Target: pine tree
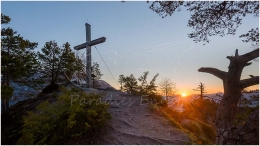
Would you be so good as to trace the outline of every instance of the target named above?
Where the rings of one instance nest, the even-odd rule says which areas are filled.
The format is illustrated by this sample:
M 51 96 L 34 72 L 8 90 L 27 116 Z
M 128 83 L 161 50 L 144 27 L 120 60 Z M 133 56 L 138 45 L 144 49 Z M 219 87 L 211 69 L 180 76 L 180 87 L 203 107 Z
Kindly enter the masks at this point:
M 84 58 L 83 60 L 81 56 L 81 58 L 77 55 L 79 54 L 76 54 L 75 63 L 75 68 L 74 77 L 76 76 L 78 84 L 79 84 L 79 81 L 86 80 L 86 67 L 84 63 Z M 82 56 L 84 56 L 83 54 Z
M 124 83 L 123 90 L 127 92 L 128 93 L 135 94 L 137 93 L 138 85 L 137 79 L 135 78 L 133 74 L 129 75 L 131 76 L 126 76 L 124 79 Z
M 149 83 L 147 86 L 146 90 L 146 94 L 150 95 L 155 94 L 157 86 L 155 84 L 156 79 L 159 75 L 159 73 L 157 73 Z
M 38 57 L 41 62 L 41 70 L 44 75 L 44 78 L 47 78 L 49 81 L 51 85 L 52 85 L 56 84 L 62 73 L 62 63 L 61 59 L 63 51 L 63 49 L 59 47 L 57 43 L 54 41 L 48 41 L 50 42 L 46 42 L 43 48 L 41 49 L 42 53 L 38 52 Z
M 122 75 L 119 75 L 119 77 L 118 81 L 120 84 L 120 90 L 123 91 L 124 77 L 125 79 L 124 75 L 120 74 Z
M 155 94 L 157 86 L 155 86 L 155 82 L 157 77 L 158 77 L 159 74 L 157 73 L 149 83 L 148 85 L 147 77 L 149 73 L 149 71 L 145 71 L 143 75 L 137 79 L 140 81 L 140 84 L 138 88 L 139 88 L 139 94 L 142 95 L 148 95 Z
M 146 71 L 142 76 L 138 78 L 138 80 L 135 78 L 133 74 L 132 74 L 129 76 L 120 75 L 119 78 L 118 82 L 120 83 L 121 87 L 120 86 L 121 91 L 126 91 L 128 93 L 142 95 L 151 95 L 155 94 L 157 86 L 155 86 L 155 81 L 159 74 L 157 73 L 149 83 L 148 85 L 147 77 L 149 73 L 149 71 Z M 140 85 L 138 85 L 138 81 L 139 81 L 140 83 Z
M 35 87 L 39 82 L 38 82 L 31 77 L 36 74 L 39 68 L 39 62 L 37 61 L 36 54 L 33 50 L 37 47 L 38 43 L 27 40 L 22 37 L 15 31 L 14 32 L 12 28 L 8 27 L 9 28 L 2 28 L 1 33 L 1 73 L 3 77 L 2 84 L 6 86 L 7 87 L 1 88 L 8 91 L 3 93 L 7 93 L 11 95 L 6 95 L 2 96 L 2 109 L 3 111 L 9 108 L 9 101 L 8 101 L 12 96 L 12 92 L 8 92 L 13 90 L 13 88 L 10 83 L 13 82 L 19 83 L 21 85 L 26 85 L 31 87 Z M 8 24 L 11 20 L 11 18 L 5 15 L 1 14 L 1 24 Z
M 142 76 L 137 79 L 142 83 L 139 85 L 139 86 L 140 91 L 138 92 L 142 95 L 144 95 L 146 92 L 146 90 L 148 86 L 147 81 L 147 77 L 149 73 L 149 71 L 145 71 Z
M 70 45 L 67 41 L 63 46 L 63 51 L 61 57 L 61 63 L 62 69 L 61 69 L 62 71 L 60 77 L 61 75 L 61 81 L 66 81 L 66 83 L 70 81 L 74 72 L 75 72 L 77 68 L 76 69 L 77 65 L 76 62 L 75 53 L 71 51 Z
M 103 74 L 102 75 L 101 71 L 99 67 L 99 64 L 96 62 L 94 62 L 92 66 L 91 74 L 93 77 L 92 81 L 93 85 L 93 89 L 94 88 L 100 87 L 98 80 L 100 80 Z

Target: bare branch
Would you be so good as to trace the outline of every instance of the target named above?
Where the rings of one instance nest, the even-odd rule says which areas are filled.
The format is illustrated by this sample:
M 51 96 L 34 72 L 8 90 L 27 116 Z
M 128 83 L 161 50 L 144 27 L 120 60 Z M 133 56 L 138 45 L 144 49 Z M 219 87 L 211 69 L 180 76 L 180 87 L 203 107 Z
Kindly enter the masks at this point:
M 257 50 L 254 50 L 250 52 L 240 56 L 240 60 L 241 59 L 246 62 L 250 61 L 259 57 L 259 49 L 255 49 Z
M 240 81 L 240 85 L 241 89 L 247 88 L 247 87 L 259 84 L 259 76 L 254 76 L 250 75 L 251 78 L 245 79 Z
M 226 58 L 230 60 L 232 59 L 232 56 L 227 56 Z
M 241 61 L 239 62 L 244 63 L 245 66 L 251 65 L 251 62 L 248 63 L 248 61 L 250 61 L 259 57 L 259 49 L 257 49 L 243 55 L 238 55 L 238 49 L 236 49 L 235 56 L 229 56 L 225 57 L 227 58 L 231 61 L 235 59 L 236 60 Z
M 208 68 L 210 67 L 202 68 L 204 67 L 201 68 L 197 71 L 202 72 L 204 72 L 212 74 L 217 77 L 223 80 L 225 79 L 227 72 L 219 70 L 214 68 Z
M 238 54 L 238 49 L 236 49 L 235 53 L 235 57 L 236 57 L 240 56 Z

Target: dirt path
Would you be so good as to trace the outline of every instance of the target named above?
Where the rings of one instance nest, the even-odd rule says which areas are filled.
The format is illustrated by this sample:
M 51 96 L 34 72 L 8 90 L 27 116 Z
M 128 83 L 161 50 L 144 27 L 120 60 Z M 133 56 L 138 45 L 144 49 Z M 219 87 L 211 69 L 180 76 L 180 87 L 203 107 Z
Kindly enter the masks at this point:
M 110 101 L 110 105 L 109 112 L 112 116 L 111 120 L 106 128 L 102 132 L 102 138 L 98 144 L 124 145 L 136 145 L 157 144 L 155 145 L 162 144 L 172 145 L 175 144 L 187 144 L 190 142 L 188 135 L 175 128 L 170 124 L 168 120 L 151 112 L 149 109 L 149 104 L 143 100 L 145 99 L 138 96 L 133 96 L 125 95 L 119 92 L 108 92 L 106 96 L 102 100 Z

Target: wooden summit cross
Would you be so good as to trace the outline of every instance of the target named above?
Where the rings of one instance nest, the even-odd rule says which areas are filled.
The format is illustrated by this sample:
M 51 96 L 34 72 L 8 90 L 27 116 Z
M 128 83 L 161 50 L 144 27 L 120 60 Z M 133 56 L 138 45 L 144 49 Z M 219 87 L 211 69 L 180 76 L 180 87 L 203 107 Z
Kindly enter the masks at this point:
M 104 37 L 99 38 L 91 41 L 91 25 L 87 23 L 85 24 L 86 28 L 86 42 L 82 44 L 78 45 L 73 48 L 76 50 L 80 50 L 86 48 L 86 56 L 87 62 L 86 66 L 87 80 L 86 79 L 87 88 L 90 88 L 91 74 L 91 46 L 92 46 L 102 43 L 106 41 L 106 38 Z

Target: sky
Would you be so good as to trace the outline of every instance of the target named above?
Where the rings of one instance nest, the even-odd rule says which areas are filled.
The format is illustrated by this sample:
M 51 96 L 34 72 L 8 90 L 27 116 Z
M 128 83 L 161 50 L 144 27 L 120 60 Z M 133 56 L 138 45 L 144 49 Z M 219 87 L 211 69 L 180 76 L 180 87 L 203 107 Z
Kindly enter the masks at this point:
M 242 23 L 237 30 L 236 35 L 231 35 L 210 37 L 211 42 L 204 45 L 201 43 L 195 43 L 187 34 L 193 32 L 192 28 L 186 26 L 190 17 L 190 13 L 185 9 L 165 18 L 161 18 L 158 14 L 149 9 L 150 4 L 144 1 L 138 2 L 82 2 L 34 2 L 32 1 L 24 2 L 1 1 L 1 13 L 10 17 L 12 21 L 7 25 L 2 25 L 2 27 L 11 27 L 26 39 L 34 42 L 38 42 L 38 47 L 34 50 L 39 52 L 46 42 L 54 40 L 61 46 L 68 41 L 72 48 L 77 45 L 84 43 L 86 40 L 85 22 L 91 25 L 91 40 L 106 36 L 106 42 L 99 44 L 92 48 L 92 62 L 98 62 L 103 76 L 101 78 L 114 87 L 119 89 L 119 85 L 116 81 L 121 73 L 127 76 L 132 74 L 137 78 L 141 76 L 144 71 L 149 71 L 148 80 L 149 82 L 155 74 L 159 73 L 156 83 L 158 84 L 163 78 L 170 78 L 172 82 L 176 83 L 177 93 L 184 93 L 191 94 L 196 93 L 193 89 L 197 88 L 200 82 L 204 84 L 208 93 L 223 92 L 223 84 L 221 80 L 210 74 L 197 72 L 200 67 L 213 67 L 224 71 L 228 70 L 229 61 L 225 56 L 230 56 L 235 54 L 235 49 L 238 49 L 239 54 L 244 54 L 253 50 L 250 43 L 244 43 L 239 36 L 247 32 L 252 28 L 257 28 L 259 25 L 259 19 L 250 14 L 244 17 Z M 249 75 L 259 75 L 259 62 L 254 61 L 252 65 L 245 68 L 244 69 L 241 79 L 249 78 Z M 97 51 L 98 50 L 112 73 L 112 76 Z M 248 88 L 251 89 L 259 89 L 259 85 Z M 85 49 L 77 52 L 84 53 Z

